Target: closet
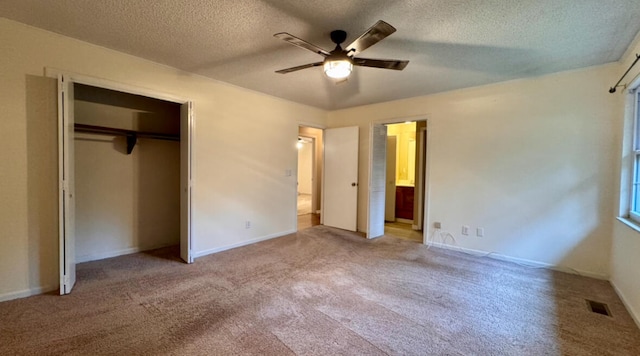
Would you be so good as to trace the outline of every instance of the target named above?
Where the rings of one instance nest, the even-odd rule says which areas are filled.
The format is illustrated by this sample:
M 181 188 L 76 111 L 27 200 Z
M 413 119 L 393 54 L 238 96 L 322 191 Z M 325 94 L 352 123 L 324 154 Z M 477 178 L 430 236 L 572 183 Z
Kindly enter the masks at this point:
M 75 155 L 75 254 L 76 262 L 84 262 L 173 245 L 180 245 L 180 162 L 181 158 L 180 135 L 181 104 L 75 83 L 73 87 L 74 95 L 73 106 L 75 121 L 74 143 Z

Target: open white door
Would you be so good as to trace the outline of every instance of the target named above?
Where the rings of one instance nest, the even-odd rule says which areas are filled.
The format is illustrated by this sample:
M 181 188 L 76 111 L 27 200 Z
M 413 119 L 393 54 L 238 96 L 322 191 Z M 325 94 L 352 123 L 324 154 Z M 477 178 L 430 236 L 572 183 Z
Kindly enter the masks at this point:
M 385 211 L 385 220 L 391 222 L 395 222 L 396 191 L 396 158 L 397 136 L 387 136 L 386 157 L 386 179 L 387 183 L 386 188 Z
M 63 76 L 59 74 L 58 79 L 58 160 L 59 166 L 58 170 L 59 176 L 59 249 L 60 295 L 70 294 L 76 280 L 75 243 L 75 213 L 74 154 L 74 100 L 73 83 Z
M 192 188 L 192 164 L 191 159 L 192 155 L 193 123 L 192 110 L 193 112 L 193 106 L 192 102 L 188 102 L 181 105 L 180 130 L 180 150 L 181 154 L 180 163 L 180 182 L 181 192 L 180 197 L 181 207 L 180 230 L 180 255 L 183 260 L 188 263 L 192 263 L 193 261 L 191 238 L 191 210 Z
M 323 225 L 330 226 L 352 231 L 357 231 L 357 208 L 358 186 L 358 160 L 359 132 L 358 127 L 343 127 L 345 128 L 326 129 L 324 133 L 324 183 L 323 206 Z
M 375 238 L 384 235 L 385 206 L 386 178 L 386 158 L 387 128 L 385 125 L 378 124 L 372 125 L 370 141 L 371 146 L 370 155 L 369 192 L 368 227 L 367 238 Z

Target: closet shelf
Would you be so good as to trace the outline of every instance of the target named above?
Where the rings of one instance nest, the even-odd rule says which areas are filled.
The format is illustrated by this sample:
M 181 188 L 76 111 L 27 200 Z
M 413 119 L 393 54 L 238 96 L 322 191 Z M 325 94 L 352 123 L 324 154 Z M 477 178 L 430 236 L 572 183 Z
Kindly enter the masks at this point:
M 76 132 L 100 134 L 112 135 L 125 136 L 127 141 L 127 154 L 130 154 L 135 146 L 138 138 L 144 138 L 165 140 L 176 141 L 180 141 L 180 136 L 175 134 L 167 134 L 137 131 L 99 126 L 82 124 L 75 123 L 74 126 L 74 131 Z

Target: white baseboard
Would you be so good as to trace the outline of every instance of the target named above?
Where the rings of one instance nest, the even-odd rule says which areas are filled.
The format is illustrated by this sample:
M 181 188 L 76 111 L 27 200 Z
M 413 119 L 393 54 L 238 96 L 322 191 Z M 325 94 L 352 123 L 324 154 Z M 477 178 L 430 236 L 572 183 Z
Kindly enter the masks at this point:
M 15 292 L 12 292 L 4 294 L 0 294 L 0 302 L 1 302 L 37 295 L 53 291 L 58 290 L 59 286 L 47 286 L 41 287 L 33 288 Z
M 146 247 L 134 247 L 125 249 L 103 252 L 97 254 L 85 255 L 76 257 L 76 263 L 80 263 L 99 260 L 109 258 L 140 252 L 171 246 L 178 245 L 175 243 L 170 243 L 168 244 L 163 244 Z
M 633 307 L 628 301 L 628 300 L 619 288 L 618 288 L 613 280 L 610 280 L 610 282 L 619 298 L 620 298 L 624 305 L 627 310 L 638 327 L 639 329 L 640 327 L 640 313 L 636 310 Z
M 609 280 L 609 276 L 607 275 L 560 266 L 542 262 L 514 257 L 492 252 L 470 249 L 452 245 L 435 242 L 432 242 L 432 246 L 449 250 L 457 251 L 481 257 L 487 257 L 503 261 L 511 262 L 529 267 L 548 269 L 569 273 L 602 280 Z
M 296 230 L 291 230 L 268 235 L 253 239 L 237 243 L 215 248 L 206 250 L 200 251 L 193 253 L 193 257 L 197 258 L 231 249 L 248 245 L 267 240 L 291 234 L 296 233 Z

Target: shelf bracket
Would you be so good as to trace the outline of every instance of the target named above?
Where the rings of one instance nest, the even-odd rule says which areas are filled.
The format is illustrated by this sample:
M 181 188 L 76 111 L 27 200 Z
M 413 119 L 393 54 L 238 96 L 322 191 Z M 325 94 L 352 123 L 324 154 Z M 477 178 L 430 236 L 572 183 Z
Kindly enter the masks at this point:
M 134 133 L 130 132 L 126 134 L 127 148 L 127 154 L 131 154 L 137 142 L 137 135 Z

